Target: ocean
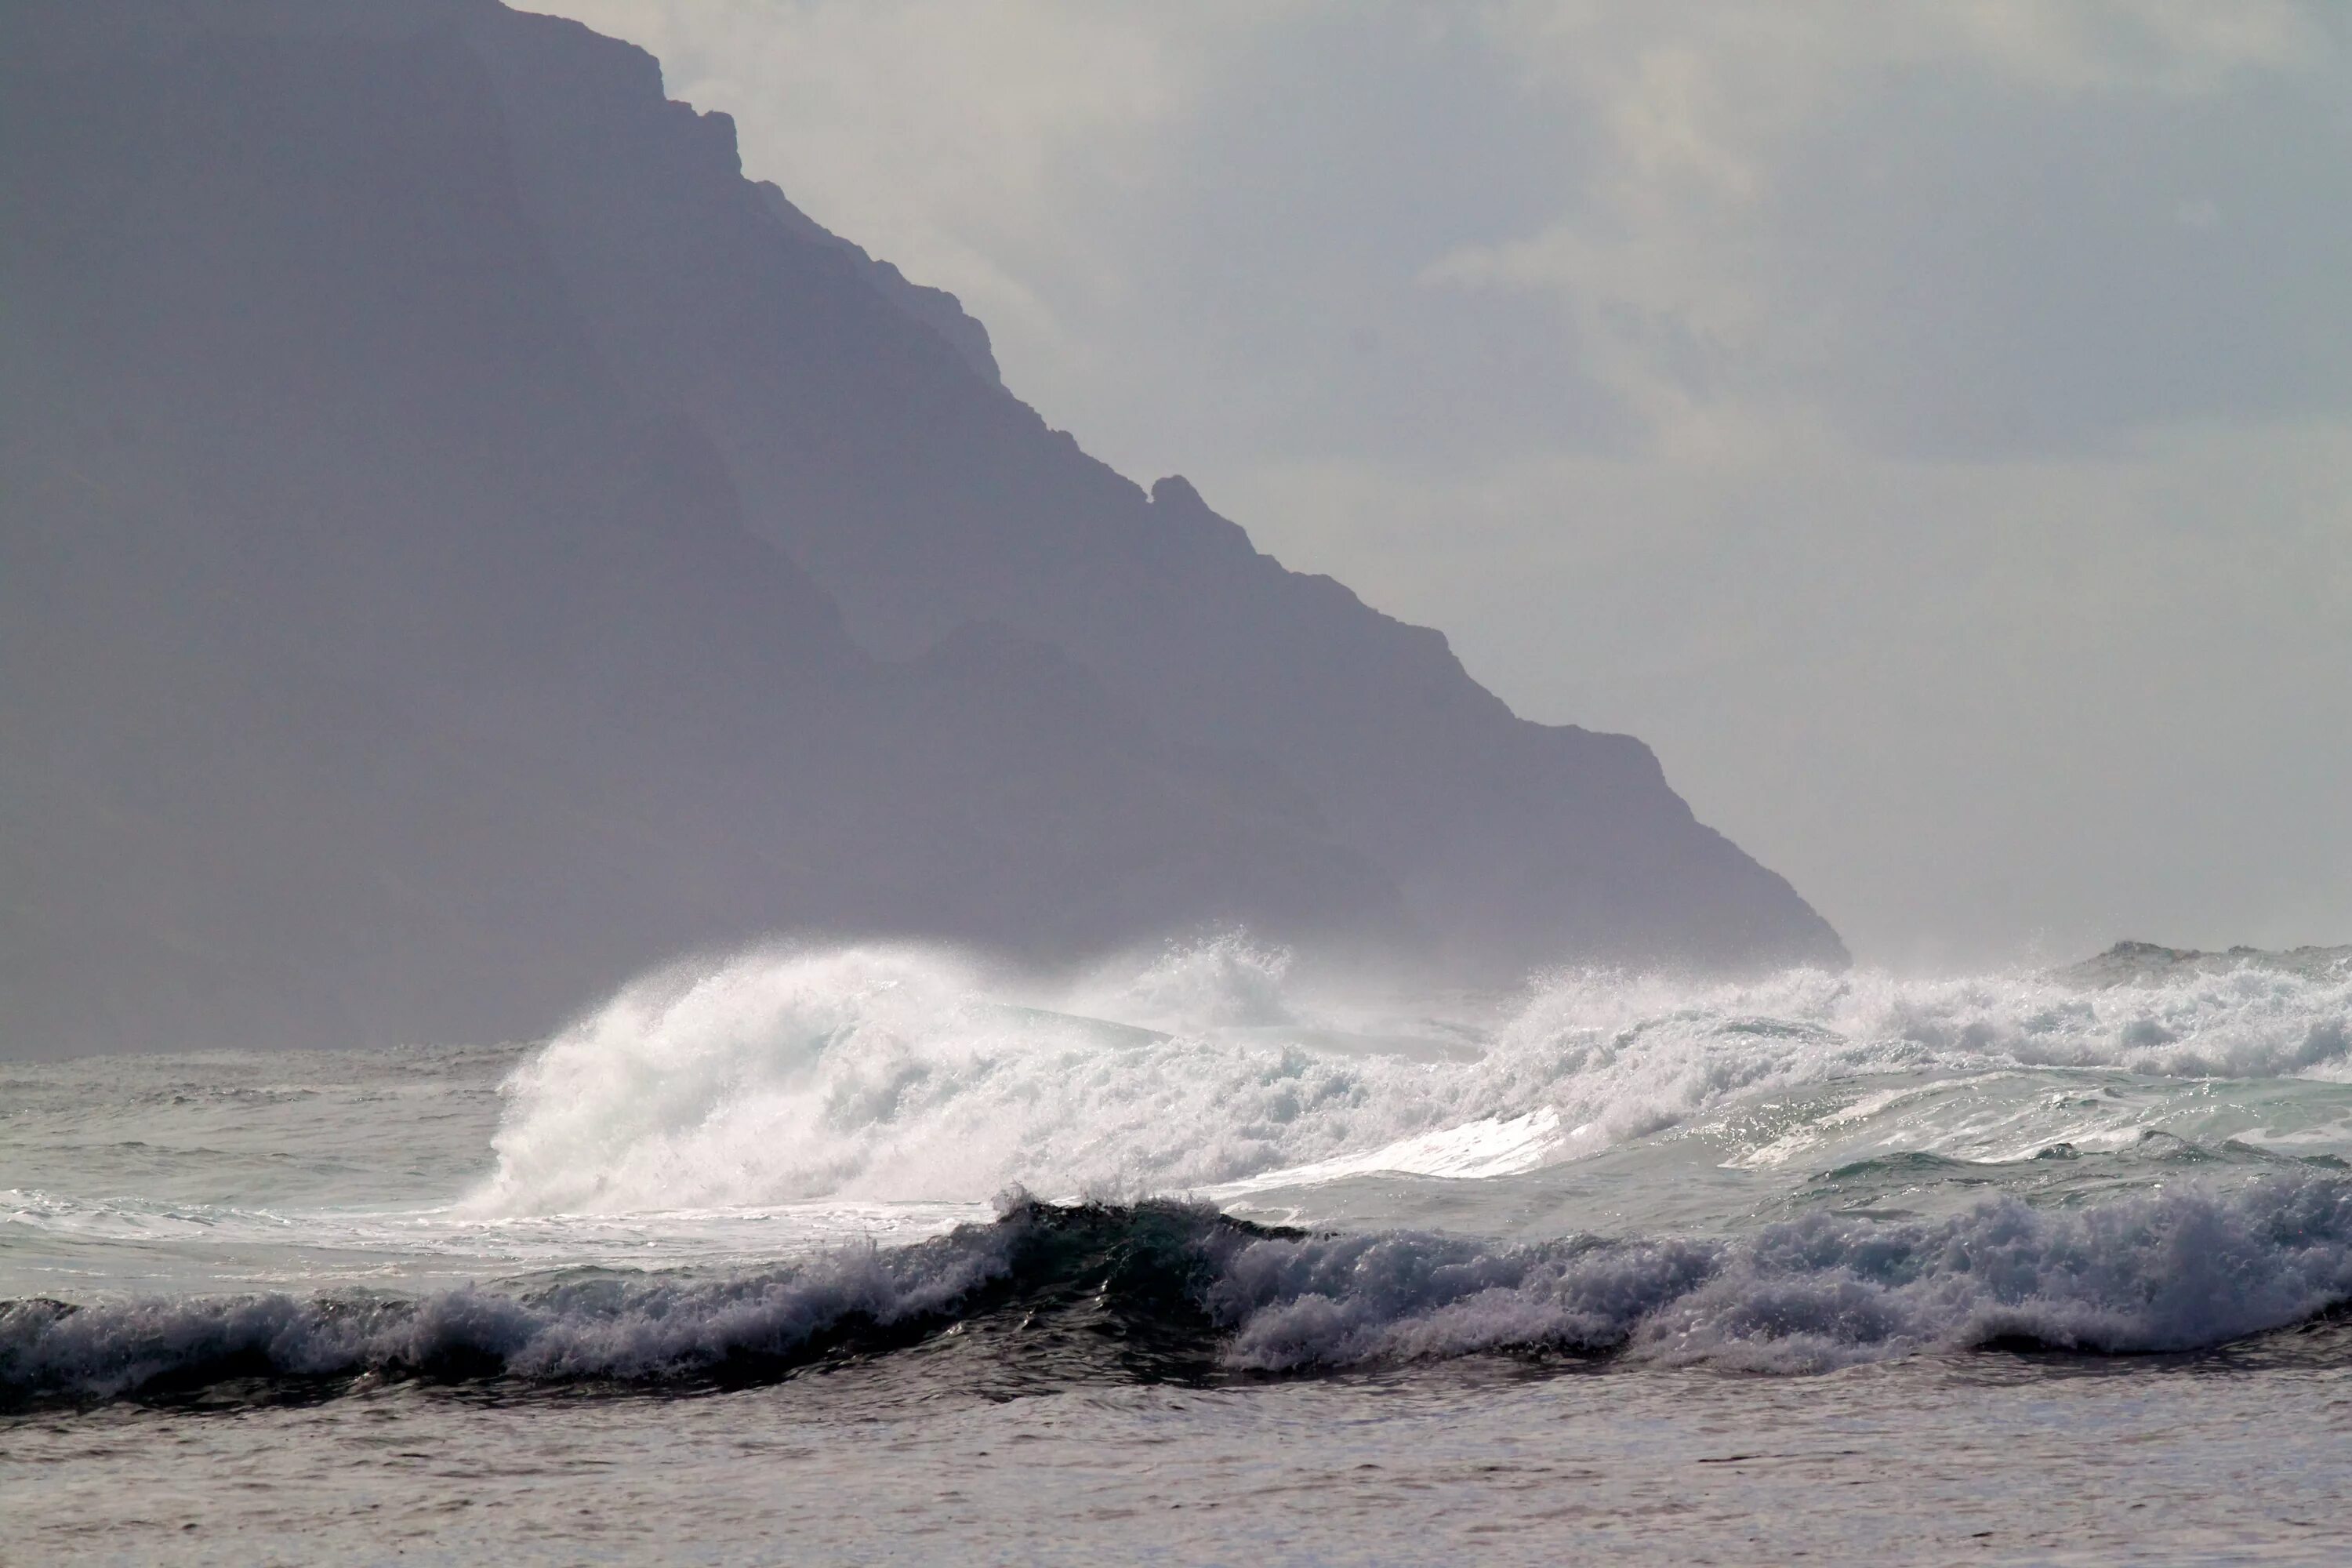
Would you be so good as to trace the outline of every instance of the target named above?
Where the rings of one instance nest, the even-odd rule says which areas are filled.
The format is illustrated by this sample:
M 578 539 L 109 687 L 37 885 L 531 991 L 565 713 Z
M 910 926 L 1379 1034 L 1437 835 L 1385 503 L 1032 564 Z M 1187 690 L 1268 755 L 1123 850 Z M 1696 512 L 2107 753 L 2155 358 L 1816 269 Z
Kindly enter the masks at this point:
M 676 968 L 635 982 L 545 1042 L 347 1053 L 162 1055 L 0 1067 L 0 1562 L 1354 1563 L 1519 1562 L 2342 1562 L 2352 1558 L 2352 954 L 2116 955 L 2071 971 L 1927 979 L 1801 971 L 1738 983 L 1563 972 L 1506 993 L 1438 993 L 1326 973 L 1230 933 L 1050 982 L 915 945 L 774 948 Z

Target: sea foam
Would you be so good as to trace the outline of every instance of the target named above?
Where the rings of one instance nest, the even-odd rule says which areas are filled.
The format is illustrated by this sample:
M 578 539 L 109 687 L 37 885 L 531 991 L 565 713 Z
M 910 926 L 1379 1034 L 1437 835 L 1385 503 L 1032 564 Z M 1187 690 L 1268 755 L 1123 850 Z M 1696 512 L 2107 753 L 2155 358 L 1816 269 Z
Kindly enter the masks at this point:
M 1238 1363 L 1278 1371 L 1527 1348 L 1619 1349 L 1642 1362 L 1706 1363 L 1763 1372 L 1813 1372 L 1890 1356 L 2009 1341 L 2106 1352 L 2178 1351 L 2210 1346 L 2305 1320 L 2352 1297 L 2352 1186 L 2338 1179 L 2283 1178 L 2229 1194 L 2190 1186 L 2134 1195 L 2076 1210 L 2046 1211 L 2002 1197 L 1936 1223 L 1895 1223 L 1817 1213 L 1727 1240 L 1564 1241 L 1497 1251 L 1459 1239 L 1405 1233 L 1253 1244 L 1233 1259 L 1213 1289 L 1220 1316 L 1236 1328 L 1229 1356 Z
M 1338 987 L 1301 987 L 1282 956 L 1231 936 L 1146 957 L 1129 970 L 1053 985 L 1006 978 L 957 954 L 899 945 L 770 951 L 667 973 L 633 984 L 543 1047 L 512 1076 L 492 1174 L 468 1203 L 478 1214 L 614 1213 L 814 1200 L 979 1201 L 1015 1182 L 1054 1194 L 1196 1192 L 1386 1170 L 1484 1176 L 1576 1158 L 1722 1114 L 1727 1107 L 1857 1079 L 2057 1069 L 2168 1079 L 2352 1078 L 2352 980 L 2245 970 L 2097 992 L 2023 974 L 1925 982 L 1802 970 L 1738 984 L 1580 973 L 1549 976 L 1450 1026 L 1412 1016 L 1378 1018 Z
M 1934 1224 L 1814 1215 L 1727 1239 L 1573 1237 L 1514 1248 L 1412 1230 L 1332 1237 L 1269 1231 L 1186 1204 L 1059 1206 L 1016 1201 L 1000 1220 L 901 1248 L 852 1248 L 776 1271 L 719 1280 L 612 1277 L 572 1279 L 526 1294 L 469 1289 L 410 1300 L 361 1296 L 154 1300 L 84 1306 L 24 1300 L 0 1305 L 0 1394 L 16 1403 L 198 1389 L 235 1379 L 314 1379 L 373 1375 L 667 1384 L 781 1376 L 833 1346 L 885 1353 L 991 1317 L 1023 1332 L 1086 1314 L 1096 1343 L 1156 1346 L 1157 1362 L 1126 1363 L 1129 1374 L 1284 1373 L 1532 1351 L 1795 1374 L 1908 1354 L 2012 1342 L 2100 1352 L 2190 1351 L 2306 1321 L 2352 1298 L 2352 1181 L 2298 1175 L 2224 1193 L 2186 1185 L 2059 1212 L 1998 1199 Z

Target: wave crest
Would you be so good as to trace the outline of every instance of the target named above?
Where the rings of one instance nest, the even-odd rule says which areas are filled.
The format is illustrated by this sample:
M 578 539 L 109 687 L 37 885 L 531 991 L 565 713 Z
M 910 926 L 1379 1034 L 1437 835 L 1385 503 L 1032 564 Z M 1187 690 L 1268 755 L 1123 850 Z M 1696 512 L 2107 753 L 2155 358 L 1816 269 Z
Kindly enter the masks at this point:
M 2181 975 L 2155 985 L 2086 993 L 2047 978 L 2000 976 L 1932 982 L 1800 971 L 1747 984 L 1689 984 L 1643 977 L 1563 973 L 1454 1022 L 1379 1016 L 1339 987 L 1301 988 L 1286 955 L 1227 936 L 1156 955 L 1133 973 L 1026 987 L 950 953 L 901 946 L 762 952 L 637 983 L 549 1044 L 509 1081 L 496 1170 L 471 1206 L 494 1215 L 604 1213 L 770 1204 L 819 1198 L 979 1201 L 1015 1182 L 1053 1194 L 1205 1191 L 1286 1173 L 1384 1169 L 1487 1175 L 1581 1156 L 1717 1114 L 1727 1106 L 1873 1075 L 1945 1076 L 2021 1069 L 2117 1072 L 2153 1078 L 2352 1078 L 2352 978 L 2254 970 Z M 1448 1135 L 1483 1128 L 1534 1129 L 1502 1160 L 1447 1163 Z
M 25 1300 L 0 1306 L 0 1390 L 16 1403 L 186 1390 L 236 1378 L 313 1378 L 376 1374 L 662 1384 L 777 1376 L 833 1351 L 885 1352 L 988 1321 L 1024 1334 L 1045 1318 L 1087 1332 L 1129 1375 L 1290 1373 L 1538 1350 L 1787 1373 L 2010 1341 L 2103 1353 L 2196 1350 L 2305 1321 L 2352 1298 L 2352 1181 L 2277 1177 L 2231 1193 L 2185 1186 L 2059 1212 L 1998 1199 L 1937 1223 L 1893 1223 L 1817 1214 L 1727 1239 L 1579 1237 L 1513 1248 L 1416 1231 L 1329 1237 L 1267 1230 L 1188 1204 L 1013 1205 L 1001 1220 L 898 1249 L 856 1248 L 772 1273 L 722 1280 L 581 1279 L 522 1296 L 468 1289 L 410 1300 L 366 1297 L 148 1300 L 82 1308 Z

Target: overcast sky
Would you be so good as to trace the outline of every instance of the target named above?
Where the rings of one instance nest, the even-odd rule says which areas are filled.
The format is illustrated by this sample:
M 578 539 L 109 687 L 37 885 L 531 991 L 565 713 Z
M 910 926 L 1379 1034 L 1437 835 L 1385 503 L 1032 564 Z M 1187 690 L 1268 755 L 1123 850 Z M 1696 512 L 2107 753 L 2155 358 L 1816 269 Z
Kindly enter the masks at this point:
M 661 55 L 672 95 L 737 117 L 746 164 L 827 226 L 961 298 L 988 324 L 1013 389 L 1132 479 L 1181 471 L 1286 563 L 1339 575 L 1379 608 L 1444 629 L 1471 670 L 1528 717 L 1640 734 L 1699 814 L 1795 881 L 1866 960 L 1906 966 L 2074 955 L 2126 935 L 2184 944 L 2352 942 L 2352 12 L 2321 3 L 2011 0 L 1848 4 L 1061 5 L 979 0 L 565 0 L 558 8 Z

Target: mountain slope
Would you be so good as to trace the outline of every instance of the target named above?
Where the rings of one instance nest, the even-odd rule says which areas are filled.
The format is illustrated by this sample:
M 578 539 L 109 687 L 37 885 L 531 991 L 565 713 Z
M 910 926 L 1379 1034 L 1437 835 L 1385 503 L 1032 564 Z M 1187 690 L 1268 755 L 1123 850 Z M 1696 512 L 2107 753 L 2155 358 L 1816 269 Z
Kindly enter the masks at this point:
M 371 37 L 329 13 L 75 6 L 12 15 L 0 87 L 0 1051 L 380 1041 L 538 1034 L 625 975 L 688 947 L 805 926 L 949 935 L 1044 954 L 1231 915 L 1315 930 L 1330 911 L 1393 910 L 1385 879 L 1321 837 L 1309 806 L 1260 786 L 1244 761 L 1170 747 L 1062 655 L 1009 632 L 973 630 L 919 665 L 885 666 L 850 642 L 831 603 L 785 556 L 745 531 L 726 468 L 689 422 L 626 391 L 597 351 L 518 196 L 501 110 L 470 50 L 447 29 Z
M 1842 957 L 1834 937 L 1782 882 L 1693 820 L 1638 742 L 1524 724 L 1464 675 L 1436 634 L 1380 617 L 1331 581 L 1286 573 L 1178 479 L 1145 492 L 1087 458 L 1003 389 L 978 323 L 740 177 L 727 121 L 667 102 L 642 51 L 481 0 L 29 0 L 0 14 L 0 1054 L 532 1035 L 627 973 L 688 949 L 795 929 L 937 935 L 1060 959 L 1219 919 L 1500 974 L 1526 963 L 1597 958 L 1755 964 Z
M 842 605 L 851 633 L 874 650 L 903 657 L 975 618 L 1017 626 L 1066 649 L 1173 739 L 1257 751 L 1312 796 L 1342 843 L 1394 874 L 1433 939 L 1499 970 L 1565 957 L 1743 964 L 1844 961 L 1837 937 L 1783 881 L 1693 818 L 1647 749 L 1631 738 L 1523 722 L 1467 676 L 1439 634 L 1378 615 L 1332 580 L 1286 572 L 1178 478 L 1144 491 L 1085 454 L 1004 390 L 968 347 L 977 328 L 943 323 L 940 295 L 899 310 L 858 253 L 740 175 L 730 121 L 664 100 L 652 57 L 569 23 L 484 8 L 466 24 L 509 110 L 526 194 L 606 353 L 708 433 L 743 495 L 748 523 L 789 551 Z

